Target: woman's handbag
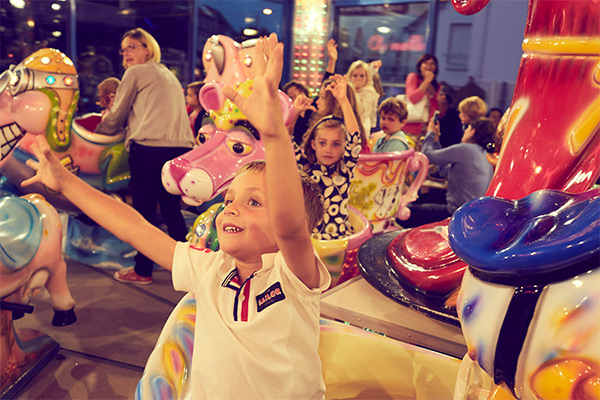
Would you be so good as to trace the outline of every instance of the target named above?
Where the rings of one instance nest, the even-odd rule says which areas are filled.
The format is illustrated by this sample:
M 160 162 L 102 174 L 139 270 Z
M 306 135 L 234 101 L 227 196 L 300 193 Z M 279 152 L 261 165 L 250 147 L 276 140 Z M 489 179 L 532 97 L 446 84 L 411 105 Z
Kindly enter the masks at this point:
M 418 103 L 414 104 L 403 94 L 395 96 L 400 100 L 406 105 L 408 113 L 407 123 L 427 123 L 429 120 L 429 100 L 428 96 L 424 96 Z

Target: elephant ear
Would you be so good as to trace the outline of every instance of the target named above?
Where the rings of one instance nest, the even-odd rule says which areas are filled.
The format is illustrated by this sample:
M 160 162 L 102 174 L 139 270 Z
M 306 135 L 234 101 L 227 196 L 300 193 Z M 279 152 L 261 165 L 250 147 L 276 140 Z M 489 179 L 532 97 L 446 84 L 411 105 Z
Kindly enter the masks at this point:
M 214 81 L 205 84 L 200 90 L 199 95 L 199 100 L 204 110 L 208 111 L 207 112 L 220 110 L 225 102 L 226 98 L 223 92 L 223 86 L 220 82 Z
M 11 270 L 18 270 L 30 263 L 36 254 L 41 242 L 43 228 L 40 213 L 36 206 L 29 201 L 19 197 L 5 197 L 0 200 L 0 264 Z

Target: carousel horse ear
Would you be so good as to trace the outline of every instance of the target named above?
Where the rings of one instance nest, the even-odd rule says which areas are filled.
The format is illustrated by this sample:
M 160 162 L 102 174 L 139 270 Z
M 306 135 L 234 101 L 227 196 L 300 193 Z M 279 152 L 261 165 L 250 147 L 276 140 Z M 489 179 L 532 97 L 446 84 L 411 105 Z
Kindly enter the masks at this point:
M 295 114 L 295 111 L 293 107 L 293 102 L 289 96 L 283 91 L 279 91 L 280 104 L 282 109 L 284 122 L 286 126 L 291 122 Z
M 199 95 L 199 100 L 204 110 L 209 111 L 213 111 L 220 110 L 224 103 L 226 99 L 222 89 L 222 84 L 216 81 L 214 81 L 204 85 L 200 90 Z

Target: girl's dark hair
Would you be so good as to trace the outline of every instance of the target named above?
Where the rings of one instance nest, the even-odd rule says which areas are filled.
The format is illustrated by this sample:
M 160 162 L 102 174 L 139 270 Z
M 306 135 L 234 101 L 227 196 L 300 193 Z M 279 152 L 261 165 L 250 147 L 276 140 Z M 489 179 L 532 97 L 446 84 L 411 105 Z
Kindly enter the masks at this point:
M 475 143 L 479 145 L 485 150 L 489 153 L 493 153 L 495 151 L 496 143 L 496 127 L 493 121 L 488 118 L 481 118 L 470 122 L 470 126 L 474 129 L 474 134 L 472 139 Z
M 286 93 L 289 88 L 293 87 L 302 92 L 305 96 L 310 97 L 310 96 L 308 88 L 298 81 L 292 80 L 287 83 L 283 86 L 282 91 Z
M 437 59 L 434 55 L 429 53 L 424 53 L 418 60 L 416 64 L 416 71 L 420 79 L 423 80 L 423 76 L 421 74 L 420 70 L 421 64 L 429 60 L 434 60 L 435 64 L 435 69 L 434 73 L 435 77 L 431 83 L 436 90 L 437 91 L 438 90 L 440 85 L 439 84 L 436 79 L 439 67 L 439 64 Z

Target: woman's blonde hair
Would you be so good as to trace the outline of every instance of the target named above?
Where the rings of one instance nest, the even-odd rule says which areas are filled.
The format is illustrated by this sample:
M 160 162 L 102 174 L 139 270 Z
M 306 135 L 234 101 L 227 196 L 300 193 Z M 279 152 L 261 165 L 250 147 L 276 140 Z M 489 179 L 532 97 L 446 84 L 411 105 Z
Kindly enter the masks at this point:
M 160 63 L 161 59 L 161 52 L 160 47 L 154 37 L 149 33 L 145 30 L 141 28 L 134 28 L 124 33 L 122 40 L 123 40 L 127 37 L 138 41 L 142 43 L 147 49 L 149 53 L 148 61 L 152 61 Z M 126 69 L 125 60 L 123 58 L 123 65 Z

